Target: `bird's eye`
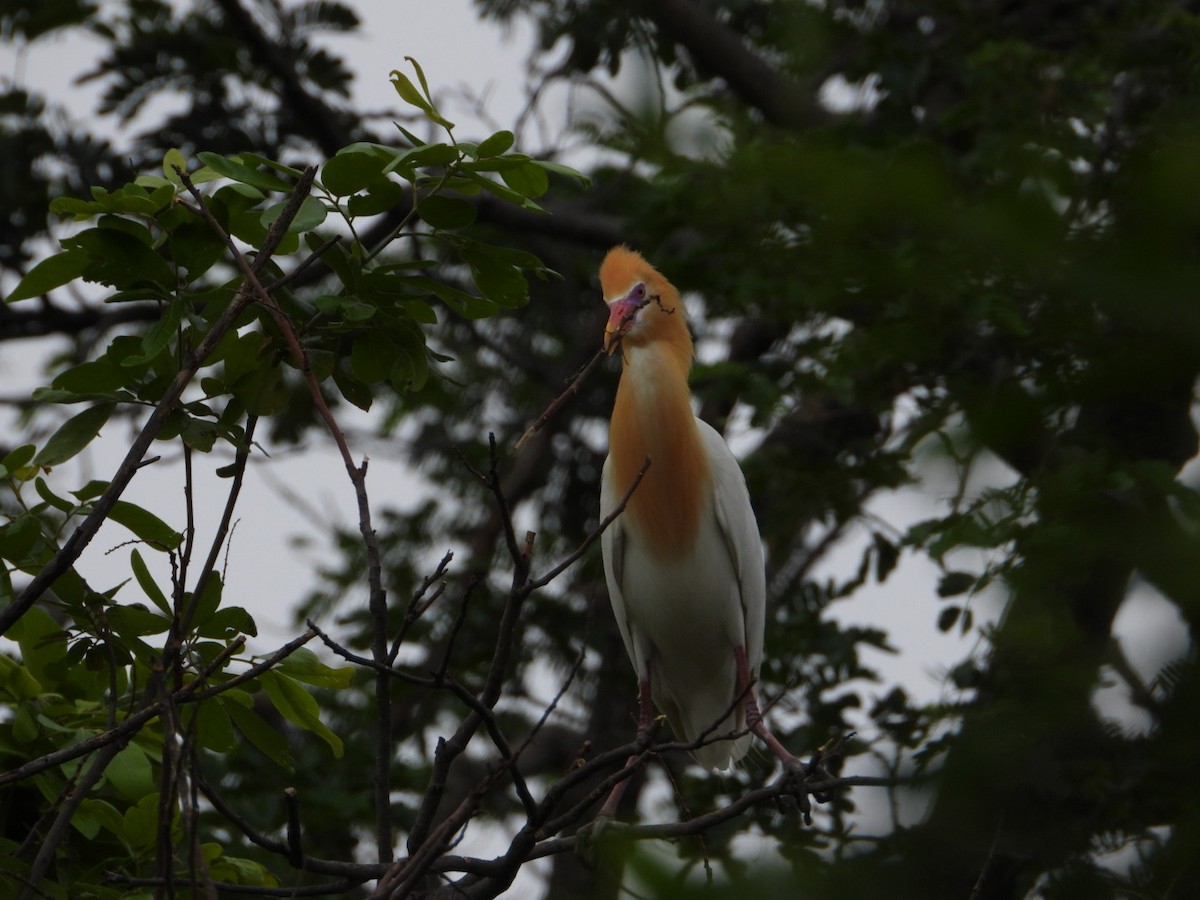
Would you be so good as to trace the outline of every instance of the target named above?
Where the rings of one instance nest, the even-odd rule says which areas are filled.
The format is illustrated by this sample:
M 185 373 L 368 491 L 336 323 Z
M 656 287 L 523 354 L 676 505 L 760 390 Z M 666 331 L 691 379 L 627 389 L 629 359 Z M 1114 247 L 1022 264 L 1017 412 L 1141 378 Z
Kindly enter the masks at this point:
M 645 285 L 639 282 L 629 294 L 629 299 L 639 302 L 645 299 L 646 292 Z

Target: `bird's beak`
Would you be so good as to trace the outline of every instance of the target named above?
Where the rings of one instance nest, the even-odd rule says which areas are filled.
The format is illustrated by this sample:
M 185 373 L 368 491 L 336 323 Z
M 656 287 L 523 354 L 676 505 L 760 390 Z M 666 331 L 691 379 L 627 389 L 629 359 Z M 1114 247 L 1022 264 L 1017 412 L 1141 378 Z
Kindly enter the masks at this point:
M 638 311 L 647 304 L 645 300 L 637 300 L 627 297 L 610 303 L 610 315 L 605 329 L 604 346 L 605 352 L 610 355 L 615 349 L 619 340 L 627 333 L 636 319 Z

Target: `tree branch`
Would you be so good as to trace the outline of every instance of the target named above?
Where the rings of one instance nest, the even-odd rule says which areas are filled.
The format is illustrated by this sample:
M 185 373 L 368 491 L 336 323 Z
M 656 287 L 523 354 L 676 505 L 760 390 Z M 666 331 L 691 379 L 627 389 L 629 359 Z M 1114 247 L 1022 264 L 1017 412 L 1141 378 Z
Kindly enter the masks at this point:
M 823 126 L 835 120 L 835 116 L 820 105 L 813 91 L 772 66 L 750 49 L 742 39 L 701 6 L 689 0 L 646 0 L 631 6 L 652 19 L 660 32 L 685 48 L 701 70 L 724 80 L 743 101 L 760 111 L 769 122 L 780 127 L 799 130 Z

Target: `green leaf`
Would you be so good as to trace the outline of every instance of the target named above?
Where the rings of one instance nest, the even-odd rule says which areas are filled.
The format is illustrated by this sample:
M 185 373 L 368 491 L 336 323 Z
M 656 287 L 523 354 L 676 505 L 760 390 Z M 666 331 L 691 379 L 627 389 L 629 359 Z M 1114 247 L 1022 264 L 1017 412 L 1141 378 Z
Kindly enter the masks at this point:
M 220 573 L 215 570 L 210 570 L 201 597 L 195 607 L 194 621 L 198 623 L 206 622 L 212 618 L 219 607 L 223 591 L 223 585 Z
M 499 311 L 497 305 L 489 299 L 470 294 L 425 276 L 414 276 L 408 280 L 415 286 L 423 288 L 440 299 L 459 314 L 472 319 L 488 317 Z
M 238 742 L 231 719 L 227 711 L 220 703 L 209 700 L 199 704 L 194 713 L 196 718 L 195 733 L 197 742 L 206 749 L 220 753 L 228 752 L 237 748 Z
M 975 575 L 969 572 L 959 571 L 948 571 L 943 574 L 939 580 L 937 591 L 938 596 L 944 598 L 961 595 L 971 590 L 974 586 L 977 580 Z
M 314 302 L 314 306 L 323 313 L 347 323 L 358 323 L 366 321 L 374 317 L 379 311 L 379 307 L 348 296 L 326 296 L 318 297 Z
M 508 151 L 515 144 L 515 137 L 512 131 L 502 130 L 491 135 L 479 144 L 474 154 L 477 158 L 498 156 Z
M 174 530 L 156 515 L 147 510 L 128 501 L 119 500 L 114 503 L 110 515 L 111 520 L 123 525 L 153 548 L 164 551 L 177 548 L 182 540 L 182 535 Z
M 116 605 L 108 608 L 106 616 L 114 631 L 123 638 L 137 637 L 164 633 L 171 627 L 171 619 L 158 614 L 138 605 Z
M 523 305 L 528 300 L 528 284 L 519 270 L 512 266 L 486 257 L 475 257 L 468 260 L 474 282 L 484 296 L 501 306 L 514 307 Z
M 98 479 L 93 479 L 87 483 L 84 487 L 70 492 L 79 502 L 86 502 L 100 496 L 108 489 L 110 482 Z
M 472 224 L 475 220 L 477 212 L 475 206 L 465 200 L 437 195 L 431 195 L 420 201 L 417 211 L 424 221 L 434 228 L 445 229 L 461 228 Z
M 415 167 L 448 166 L 458 162 L 461 152 L 455 147 L 445 143 L 420 144 L 401 154 L 396 155 L 383 171 L 385 175 L 394 171 L 406 175 L 412 181 L 412 171 Z
M 0 527 L 0 557 L 19 565 L 28 561 L 28 555 L 42 536 L 40 519 L 35 514 L 27 513 L 16 518 Z
M 123 816 L 117 808 L 103 799 L 89 797 L 80 802 L 78 815 L 82 815 L 98 826 L 104 828 L 119 838 L 123 836 Z M 74 817 L 71 824 L 76 825 Z
M 333 375 L 333 380 L 339 391 L 348 402 L 365 411 L 369 411 L 373 402 L 373 395 L 369 387 L 349 373 L 340 368 L 335 368 Z
M 140 234 L 135 234 L 122 227 L 115 227 L 116 223 L 129 220 L 109 220 L 104 225 L 89 229 L 64 240 L 63 244 L 86 254 L 89 261 L 83 272 L 83 279 L 123 290 L 152 285 L 165 291 L 172 291 L 176 285 L 176 274 L 166 259 L 151 246 L 149 233 L 139 226 Z
M 376 383 L 385 380 L 388 376 L 396 350 L 394 345 L 380 330 L 368 330 L 356 337 L 352 346 L 350 360 L 351 370 L 357 379 L 368 384 Z
M 367 216 L 381 214 L 399 205 L 405 198 L 406 193 L 403 186 L 386 178 L 381 178 L 366 186 L 365 193 L 351 196 L 347 203 L 347 211 L 352 216 Z
M 39 476 L 35 480 L 35 488 L 40 497 L 51 507 L 65 513 L 70 514 L 74 512 L 77 508 L 76 504 L 57 495 L 50 489 L 44 478 Z
M 27 668 L 5 655 L 0 657 L 0 682 L 13 698 L 23 701 L 37 699 L 44 691 L 42 685 L 34 678 Z M 21 725 L 22 734 L 16 735 L 19 741 L 28 742 L 36 739 L 39 729 L 30 704 L 21 703 L 16 708 L 14 725 Z M 0 566 L 0 573 L 7 577 L 6 571 Z
M 230 640 L 242 634 L 253 637 L 258 635 L 256 624 L 252 616 L 244 608 L 232 606 L 219 609 L 203 621 L 198 623 L 197 632 L 200 636 L 226 640 Z
M 394 70 L 389 74 L 398 95 L 407 103 L 420 109 L 428 115 L 432 112 L 432 107 L 418 91 L 409 78 L 398 70 Z
M 253 152 L 243 151 L 240 155 L 241 161 L 245 164 L 253 166 L 261 166 L 290 176 L 295 179 L 303 178 L 303 171 L 298 168 L 284 164 Z
M 339 197 L 352 195 L 381 180 L 384 167 L 390 161 L 378 153 L 358 152 L 342 150 L 325 164 L 321 172 L 321 184 L 331 193 Z
M 26 273 L 6 299 L 10 303 L 40 296 L 62 285 L 81 277 L 89 263 L 88 255 L 75 249 L 70 249 L 56 254 L 41 261 Z
M 71 818 L 71 826 L 90 840 L 95 840 L 101 828 L 106 828 L 119 838 L 125 831 L 125 821 L 116 807 L 105 800 L 89 797 L 79 804 L 79 808 Z
M 233 396 L 243 403 L 247 412 L 259 416 L 270 416 L 282 409 L 286 404 L 288 397 L 287 387 L 282 380 L 282 373 L 278 368 L 266 366 L 264 361 L 263 367 L 252 371 L 232 384 L 230 389 Z
M 67 651 L 67 634 L 44 609 L 36 606 L 28 610 L 9 629 L 5 636 L 17 641 L 21 654 L 21 660 L 30 673 L 44 688 L 49 689 L 60 681 L 48 670 L 65 658 Z
M 263 673 L 261 680 L 264 691 L 284 718 L 301 728 L 311 731 L 326 741 L 332 750 L 335 757 L 340 758 L 343 752 L 343 742 L 319 719 L 319 708 L 315 698 L 297 682 L 276 670 Z
M 875 565 L 877 582 L 883 583 L 896 566 L 900 555 L 900 548 L 882 535 L 876 532 L 873 536 L 873 541 L 876 552 L 876 560 Z
M 289 772 L 293 770 L 293 759 L 284 737 L 277 732 L 253 711 L 251 697 L 243 691 L 236 689 L 230 689 L 219 695 L 218 702 L 247 740 L 285 771 Z
M 165 615 L 172 616 L 172 607 L 162 590 L 157 585 L 139 551 L 135 548 L 131 553 L 131 566 L 136 580 L 143 592 Z
M 442 116 L 435 108 L 429 95 L 428 85 L 422 70 L 415 60 L 410 57 L 405 57 L 413 66 L 424 91 L 424 95 L 418 92 L 416 88 L 406 76 L 398 70 L 393 70 L 389 75 L 398 94 L 404 101 L 421 110 L 429 119 L 447 130 L 452 130 L 455 124 Z
M 122 832 L 125 841 L 135 848 L 149 848 L 159 835 L 158 792 L 155 791 L 144 796 L 133 806 L 126 810 L 123 817 Z
M 142 336 L 142 353 L 129 356 L 122 361 L 121 366 L 130 367 L 153 361 L 177 334 L 182 320 L 185 305 L 184 301 L 177 299 L 167 304 L 161 316 Z
M 182 185 L 182 181 L 176 167 L 184 173 L 188 173 L 188 162 L 182 151 L 176 148 L 170 148 L 164 155 L 162 167 L 166 179 L 175 185 Z
M 36 452 L 36 444 L 23 444 L 13 449 L 0 460 L 0 466 L 6 473 L 5 477 L 14 475 L 20 470 L 28 467 Z
M 577 182 L 585 190 L 590 189 L 592 182 L 591 178 L 585 174 L 568 166 L 553 161 L 545 160 L 534 160 L 535 164 L 546 170 L 548 172 L 561 175 Z
M 405 60 L 412 65 L 417 76 L 422 89 L 423 95 L 429 103 L 433 104 L 432 94 L 429 87 L 428 82 L 422 68 L 416 59 L 410 56 L 405 56 Z
M 239 159 L 222 156 L 213 152 L 201 151 L 196 155 L 202 163 L 220 175 L 238 182 L 268 191 L 291 192 L 292 185 L 272 174 L 244 164 Z
M 499 175 L 508 187 L 525 197 L 535 199 L 541 196 L 549 189 L 549 177 L 544 169 L 532 161 L 517 168 L 500 170 Z
M 100 403 L 68 419 L 50 438 L 34 458 L 32 465 L 39 467 L 50 467 L 62 464 L 82 451 L 99 433 L 104 424 L 108 421 L 114 407 L 113 403 Z
M 348 666 L 332 668 L 324 664 L 313 650 L 303 647 L 297 650 L 280 662 L 277 670 L 292 678 L 317 687 L 339 690 L 349 688 L 353 683 L 355 675 L 355 667 Z
M 941 610 L 937 619 L 937 626 L 940 631 L 947 632 L 952 629 L 962 613 L 962 609 L 957 606 L 950 606 Z
M 169 255 L 179 267 L 186 271 L 186 282 L 192 283 L 211 268 L 227 250 L 224 240 L 213 231 L 208 223 L 196 217 L 192 216 L 170 229 L 167 247 Z
M 519 192 L 464 167 L 463 172 L 469 179 L 484 189 L 506 201 L 522 208 L 537 212 L 546 213 L 545 209 L 528 197 Z
M 242 334 L 234 336 L 221 344 L 224 351 L 223 360 L 223 378 L 226 384 L 232 385 L 247 374 L 257 371 L 265 364 L 266 356 L 263 349 L 264 335 L 258 331 L 248 331 Z
M 115 398 L 121 395 L 129 396 L 125 389 L 132 385 L 133 374 L 121 370 L 110 357 L 105 356 L 96 360 L 85 362 L 66 370 L 55 377 L 51 387 L 84 397 L 106 397 Z
M 323 202 L 314 197 L 306 197 L 296 215 L 288 227 L 289 233 L 298 233 L 312 230 L 324 222 L 328 214 L 328 210 Z M 261 215 L 260 221 L 263 226 L 269 228 L 279 217 L 287 205 L 287 201 L 283 201 L 267 208 Z

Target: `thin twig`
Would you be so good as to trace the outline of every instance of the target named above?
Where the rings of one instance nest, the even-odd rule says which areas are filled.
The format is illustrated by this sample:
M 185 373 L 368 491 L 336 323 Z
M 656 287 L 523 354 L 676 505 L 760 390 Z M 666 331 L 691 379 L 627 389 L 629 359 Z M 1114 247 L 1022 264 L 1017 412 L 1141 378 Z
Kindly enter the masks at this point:
M 432 598 L 426 603 L 421 602 L 433 583 L 445 575 L 454 556 L 453 551 L 447 551 L 434 571 L 423 579 L 422 583 L 413 594 L 398 632 L 392 643 L 387 659 L 389 665 L 393 665 L 409 629 L 432 606 L 445 590 L 445 583 L 440 584 Z
M 627 327 L 633 320 L 639 311 L 651 301 L 648 297 L 644 302 L 631 308 L 622 318 L 611 344 L 607 347 L 602 347 L 596 353 L 582 368 L 563 391 L 555 397 L 543 412 L 525 432 L 512 448 L 514 452 L 518 451 L 538 432 L 545 426 L 572 397 L 578 393 L 583 383 L 606 356 L 612 354 L 619 346 L 624 337 Z
M 647 457 L 626 492 L 617 505 L 585 538 L 581 545 L 561 562 L 541 577 L 530 581 L 525 586 L 525 590 L 532 591 L 545 586 L 581 558 L 591 546 L 623 511 L 651 465 L 651 459 Z
M 595 353 L 570 383 L 566 389 L 553 399 L 543 412 L 525 432 L 512 448 L 514 452 L 518 451 L 538 432 L 543 428 L 574 395 L 578 393 L 583 383 L 606 356 L 603 348 Z

